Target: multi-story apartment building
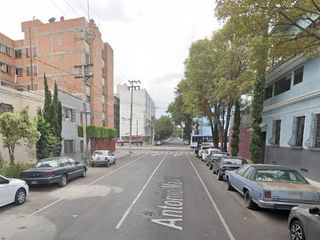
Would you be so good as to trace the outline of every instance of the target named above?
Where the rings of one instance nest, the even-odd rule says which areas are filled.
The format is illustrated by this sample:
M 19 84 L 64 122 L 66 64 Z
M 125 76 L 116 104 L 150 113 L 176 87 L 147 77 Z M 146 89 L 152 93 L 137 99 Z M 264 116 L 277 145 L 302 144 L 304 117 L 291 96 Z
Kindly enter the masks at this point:
M 49 87 L 52 88 L 54 82 L 57 82 L 58 88 L 63 91 L 82 99 L 84 90 L 83 78 L 75 78 L 79 73 L 79 68 L 74 68 L 85 62 L 85 64 L 92 64 L 92 71 L 93 75 L 87 83 L 85 88 L 86 98 L 91 107 L 91 124 L 102 125 L 112 128 L 114 123 L 113 114 L 113 51 L 109 44 L 102 41 L 101 34 L 93 20 L 87 22 L 85 18 L 81 18 L 66 20 L 61 17 L 59 22 L 51 19 L 49 23 L 44 23 L 39 20 L 26 21 L 22 23 L 22 31 L 25 37 L 21 40 L 13 40 L 0 33 L 0 80 L 2 85 L 14 84 L 16 83 L 25 88 L 30 90 L 43 89 L 43 76 L 46 75 Z M 87 41 L 82 40 L 85 34 Z M 83 31 L 86 27 L 87 31 Z
M 320 180 L 319 170 L 320 170 L 319 158 L 320 144 L 320 58 L 307 59 L 302 56 L 298 56 L 287 61 L 271 71 L 268 75 L 266 83 L 266 99 L 264 103 L 262 129 L 263 138 L 266 142 L 265 155 L 265 162 L 269 163 L 286 165 L 303 172 L 308 177 L 318 180 Z
M 155 115 L 155 104 L 151 97 L 145 89 L 139 88 L 133 88 L 133 101 L 132 130 L 132 135 L 141 135 L 145 137 L 145 141 L 151 142 L 152 132 L 152 127 L 151 122 Z M 129 136 L 130 132 L 130 115 L 131 93 L 131 89 L 126 84 L 122 85 L 117 85 L 117 94 L 120 100 L 120 136 Z

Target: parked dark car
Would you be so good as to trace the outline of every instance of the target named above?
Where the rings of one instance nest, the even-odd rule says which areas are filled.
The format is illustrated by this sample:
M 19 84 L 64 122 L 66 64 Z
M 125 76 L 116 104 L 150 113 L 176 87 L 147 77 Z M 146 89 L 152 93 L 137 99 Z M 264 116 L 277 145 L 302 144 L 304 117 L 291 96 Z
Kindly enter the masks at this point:
M 244 201 L 246 208 L 253 209 L 258 207 L 265 208 L 289 210 L 295 206 L 300 205 L 320 205 L 320 190 L 316 187 L 311 185 L 300 173 L 293 169 L 284 166 L 260 164 L 247 164 L 235 171 L 226 171 L 225 176 L 228 183 L 228 190 L 232 190 L 235 189 L 244 196 Z
M 61 187 L 65 186 L 69 180 L 78 177 L 85 177 L 86 175 L 87 169 L 86 165 L 67 157 L 58 157 L 56 158 L 49 158 L 40 160 L 33 168 L 25 170 L 26 171 L 21 172 L 21 179 L 27 182 L 28 185 L 48 185 L 56 183 Z
M 222 157 L 221 157 L 216 161 L 213 162 L 213 173 L 218 175 L 218 180 L 220 180 L 220 181 L 224 179 L 225 172 L 226 170 L 231 171 L 237 170 L 238 169 L 243 165 L 248 163 L 245 159 L 237 157 L 224 156 Z
M 318 206 L 307 206 L 301 207 L 303 206 L 294 207 L 292 208 L 288 219 L 288 223 L 290 232 L 290 240 L 318 240 L 320 237 L 320 205 Z
M 211 170 L 213 169 L 213 165 L 215 161 L 217 161 L 220 157 L 229 156 L 229 153 L 225 152 L 221 152 L 219 153 L 214 153 L 209 155 L 208 160 L 206 164 L 208 167 L 209 165 L 209 169 Z

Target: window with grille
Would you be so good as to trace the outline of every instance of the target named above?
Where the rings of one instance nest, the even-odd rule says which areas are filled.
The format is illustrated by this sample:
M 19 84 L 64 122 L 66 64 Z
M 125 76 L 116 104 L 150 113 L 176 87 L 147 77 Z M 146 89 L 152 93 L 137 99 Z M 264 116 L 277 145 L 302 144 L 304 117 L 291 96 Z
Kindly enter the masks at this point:
M 314 127 L 315 132 L 314 147 L 316 148 L 320 148 L 320 114 L 316 114 L 315 119 L 315 129 Z
M 74 140 L 64 140 L 64 153 L 73 153 L 74 151 Z
M 273 85 L 270 86 L 265 89 L 265 100 L 266 100 L 272 97 L 273 89 Z
M 16 51 L 15 49 L 15 58 L 21 58 L 22 56 L 22 50 L 21 49 L 17 49 Z
M 274 89 L 274 96 L 275 96 L 290 90 L 291 84 L 291 75 L 289 75 L 277 81 L 274 86 L 275 86 Z
M 0 103 L 0 115 L 7 112 L 13 112 L 13 106 L 9 104 L 4 103 Z
M 300 116 L 302 117 L 297 117 L 296 122 L 296 131 L 295 142 L 295 146 L 302 146 L 303 142 L 304 129 L 305 121 L 305 116 Z
M 16 68 L 16 75 L 19 77 L 23 75 L 23 69 L 21 68 Z
M 275 120 L 274 123 L 274 143 L 275 145 L 279 145 L 280 144 L 280 140 L 281 126 L 281 120 Z
M 293 83 L 294 85 L 299 83 L 303 81 L 303 72 L 304 68 L 302 67 L 300 68 L 295 71 L 294 72 L 294 81 Z

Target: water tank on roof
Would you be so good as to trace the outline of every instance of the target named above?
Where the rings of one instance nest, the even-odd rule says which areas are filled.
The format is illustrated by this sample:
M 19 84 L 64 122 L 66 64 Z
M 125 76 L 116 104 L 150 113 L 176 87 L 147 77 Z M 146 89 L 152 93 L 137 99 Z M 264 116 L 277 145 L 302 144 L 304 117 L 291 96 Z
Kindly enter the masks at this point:
M 48 20 L 50 24 L 51 23 L 55 22 L 56 19 L 53 17 Z

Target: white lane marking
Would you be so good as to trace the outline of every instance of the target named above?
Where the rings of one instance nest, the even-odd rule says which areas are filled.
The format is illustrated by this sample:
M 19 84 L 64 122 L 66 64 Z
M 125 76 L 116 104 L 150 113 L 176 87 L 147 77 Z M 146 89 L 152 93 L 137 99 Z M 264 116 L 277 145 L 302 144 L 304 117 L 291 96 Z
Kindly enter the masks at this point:
M 167 156 L 166 154 L 159 163 L 146 182 L 143 186 L 141 190 L 140 190 L 138 194 L 132 202 L 118 223 L 115 228 L 118 229 L 120 228 L 123 223 L 130 212 L 134 205 L 142 194 L 144 190 L 150 181 L 151 179 L 154 175 L 164 160 Z
M 146 155 L 143 155 L 138 158 L 118 168 L 106 174 L 90 183 L 84 186 L 89 186 L 112 174 L 129 165 L 130 165 L 139 160 Z M 28 216 L 32 216 L 56 204 L 65 199 L 65 197 L 63 197 L 43 207 L 28 215 Z
M 194 165 L 187 154 L 186 155 L 190 163 L 197 175 L 202 185 L 210 200 L 221 221 L 230 240 L 235 240 L 235 238 L 232 233 L 224 218 L 221 213 L 212 197 L 209 192 L 207 188 L 199 174 Z

